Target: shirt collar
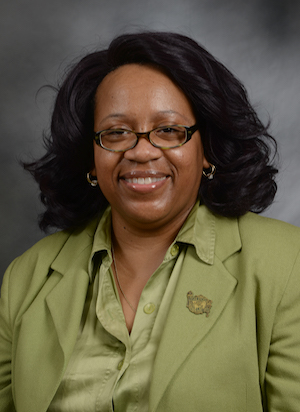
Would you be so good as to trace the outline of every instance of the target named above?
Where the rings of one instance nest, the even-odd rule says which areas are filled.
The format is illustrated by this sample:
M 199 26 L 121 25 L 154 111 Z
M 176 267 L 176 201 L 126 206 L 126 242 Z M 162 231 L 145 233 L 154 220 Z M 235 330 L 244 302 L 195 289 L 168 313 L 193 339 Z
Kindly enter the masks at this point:
M 213 264 L 213 260 L 215 247 L 215 220 L 213 215 L 205 206 L 201 205 L 197 202 L 191 211 L 188 217 L 179 232 L 174 242 L 189 244 L 193 245 L 199 258 L 208 264 Z M 89 262 L 89 274 L 91 282 L 94 276 L 93 271 L 95 257 L 102 252 L 107 253 L 111 257 L 111 208 L 109 206 L 102 215 L 95 233 L 92 249 Z
M 89 261 L 88 272 L 89 273 L 90 281 L 93 281 L 95 275 L 94 271 L 95 267 L 95 258 L 101 254 L 101 252 L 108 253 L 111 258 L 111 208 L 112 207 L 108 206 L 101 218 L 98 224 L 97 228 L 95 232 L 94 237 L 91 253 Z
M 199 205 L 199 201 L 194 206 L 176 238 L 176 242 L 185 243 L 193 245 L 199 258 L 206 263 L 211 265 L 213 262 L 215 246 L 215 219 L 213 214 L 203 205 Z

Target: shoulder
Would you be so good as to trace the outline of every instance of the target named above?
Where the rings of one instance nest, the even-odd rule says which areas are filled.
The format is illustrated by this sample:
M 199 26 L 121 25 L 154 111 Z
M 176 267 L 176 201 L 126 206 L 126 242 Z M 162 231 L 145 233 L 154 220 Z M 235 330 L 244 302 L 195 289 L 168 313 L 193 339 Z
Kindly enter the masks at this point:
M 250 250 L 252 249 L 256 251 L 261 250 L 264 254 L 273 253 L 278 253 L 281 255 L 293 255 L 299 251 L 300 247 L 300 228 L 279 220 L 265 217 L 249 212 L 238 219 L 240 233 L 242 246 Z
M 76 259 L 82 256 L 87 262 L 98 221 L 93 221 L 86 227 L 80 230 L 70 231 L 62 231 L 48 236 L 38 242 L 11 263 L 4 275 L 1 290 L 0 306 L 9 307 L 10 317 L 15 318 L 21 309 L 26 310 L 27 306 L 31 304 L 39 294 L 43 287 L 51 288 L 51 281 L 53 272 L 58 268 L 59 275 L 64 274 L 71 265 L 75 266 Z M 9 310 L 3 309 L 5 311 Z
M 55 259 L 67 241 L 72 235 L 72 232 L 65 231 L 61 231 L 50 235 L 42 239 L 21 255 L 14 260 L 9 267 L 7 271 L 11 272 L 15 272 L 21 270 L 24 274 L 24 271 L 29 271 L 38 266 L 43 266 L 48 268 Z
M 97 226 L 98 220 L 93 220 L 88 226 L 81 229 L 70 231 L 61 231 L 47 236 L 38 242 L 11 263 L 6 272 L 3 281 L 8 280 L 11 285 L 17 285 L 20 289 L 28 287 L 31 282 L 42 283 L 51 270 L 52 263 L 59 258 L 60 262 L 64 260 L 71 259 L 83 249 L 92 243 L 95 230 Z
M 245 284 L 251 283 L 257 286 L 253 289 L 279 303 L 288 284 L 294 285 L 295 290 L 299 291 L 300 273 L 300 229 L 290 224 L 284 222 L 250 213 L 249 213 L 238 219 L 239 229 L 241 241 L 241 250 L 238 258 L 241 271 L 237 276 L 240 280 L 248 278 Z
M 284 222 L 249 212 L 242 216 L 237 218 L 229 218 L 218 215 L 214 215 L 214 220 L 216 236 L 217 253 L 221 258 L 229 256 L 231 251 L 241 251 L 242 254 L 249 254 L 257 257 L 263 255 L 266 259 L 269 254 L 277 257 L 288 256 L 293 256 L 298 253 L 300 246 L 300 228 Z
M 24 253 L 20 256 L 15 259 L 12 263 L 14 265 L 18 264 L 33 263 L 37 263 L 42 260 L 46 264 L 52 262 L 57 256 L 67 243 L 74 242 L 74 245 L 80 245 L 83 239 L 88 238 L 93 238 L 98 223 L 98 219 L 94 219 L 85 227 L 79 228 L 79 229 L 59 231 L 53 234 L 47 236 L 40 240 Z
M 243 251 L 259 251 L 266 252 L 279 250 L 280 254 L 287 253 L 294 253 L 300 249 L 300 228 L 279 220 L 262 216 L 249 212 L 242 216 L 237 218 L 229 218 L 217 215 L 214 215 L 217 241 L 224 245 L 229 242 L 235 236 L 236 243 L 240 243 L 240 246 Z
M 215 216 L 216 225 L 217 251 L 218 257 L 225 257 L 225 259 L 221 259 L 237 278 L 243 278 L 246 276 L 250 279 L 268 284 L 274 284 L 274 279 L 277 279 L 275 283 L 283 287 L 288 280 L 293 271 L 296 276 L 300 277 L 300 228 L 278 220 L 265 217 L 250 212 L 236 219 Z M 237 248 L 231 250 L 226 256 L 223 250 L 228 251 L 233 239 Z
M 1 290 L 1 300 L 4 296 L 6 294 L 11 306 L 18 308 L 22 303 L 26 295 L 32 295 L 31 301 L 38 293 L 47 280 L 51 270 L 52 263 L 59 254 L 70 237 L 72 237 L 72 233 L 64 232 L 59 232 L 43 238 L 11 263 L 4 274 Z

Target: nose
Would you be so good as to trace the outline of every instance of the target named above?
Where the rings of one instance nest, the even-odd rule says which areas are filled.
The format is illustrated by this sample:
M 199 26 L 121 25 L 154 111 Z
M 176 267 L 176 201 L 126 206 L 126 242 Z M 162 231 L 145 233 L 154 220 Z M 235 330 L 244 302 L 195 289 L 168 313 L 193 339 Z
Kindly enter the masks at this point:
M 145 163 L 159 158 L 163 155 L 161 149 L 153 146 L 150 142 L 148 138 L 147 133 L 139 133 L 138 137 L 138 141 L 135 147 L 131 149 L 124 152 L 124 158 L 141 163 Z

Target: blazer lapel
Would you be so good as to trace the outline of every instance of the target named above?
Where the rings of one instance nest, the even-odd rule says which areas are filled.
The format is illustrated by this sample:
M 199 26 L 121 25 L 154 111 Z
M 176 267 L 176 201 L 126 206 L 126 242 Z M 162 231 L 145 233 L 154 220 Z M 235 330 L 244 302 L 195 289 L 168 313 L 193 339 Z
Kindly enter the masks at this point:
M 16 409 L 21 412 L 43 412 L 47 410 L 60 382 L 76 341 L 86 296 L 89 280 L 88 265 L 93 239 L 86 231 L 78 236 L 71 236 L 51 266 L 52 272 L 27 311 L 20 320 L 19 331 L 19 336 L 16 349 L 15 367 L 18 371 L 16 374 L 15 389 Z
M 155 361 L 152 383 L 150 393 L 150 412 L 155 411 L 170 382 L 191 351 L 202 341 L 221 315 L 237 283 L 236 279 L 228 272 L 220 259 L 215 255 L 213 264 L 209 265 L 200 260 L 193 247 L 189 247 L 186 254 L 182 269 L 174 295 Z M 237 223 L 226 221 L 226 230 L 231 227 L 227 235 L 233 234 L 230 241 L 225 242 L 223 247 L 219 244 L 214 248 L 217 253 L 225 259 L 241 248 Z M 208 315 L 192 313 L 187 307 L 187 294 L 191 291 L 195 295 L 201 295 L 213 302 Z

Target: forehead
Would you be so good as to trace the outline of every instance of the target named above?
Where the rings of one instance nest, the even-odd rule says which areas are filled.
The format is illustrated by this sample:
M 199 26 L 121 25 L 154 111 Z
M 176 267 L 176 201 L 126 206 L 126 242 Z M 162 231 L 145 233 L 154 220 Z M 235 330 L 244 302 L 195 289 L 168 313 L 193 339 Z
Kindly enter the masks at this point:
M 143 85 L 148 86 L 156 82 L 170 86 L 177 87 L 168 74 L 162 69 L 153 65 L 147 64 L 141 64 L 130 63 L 121 66 L 111 72 L 107 74 L 99 85 L 98 89 L 101 89 L 107 86 L 111 87 L 116 84 L 121 85 L 129 84 L 137 86 L 141 86 Z
M 189 100 L 184 93 L 163 70 L 149 65 L 128 64 L 118 68 L 106 76 L 98 86 L 95 97 L 95 114 L 104 115 L 109 111 L 120 111 L 123 113 L 131 111 L 138 113 L 144 110 L 151 112 L 152 110 L 163 111 L 170 111 L 189 112 L 190 115 L 193 114 L 192 106 Z

